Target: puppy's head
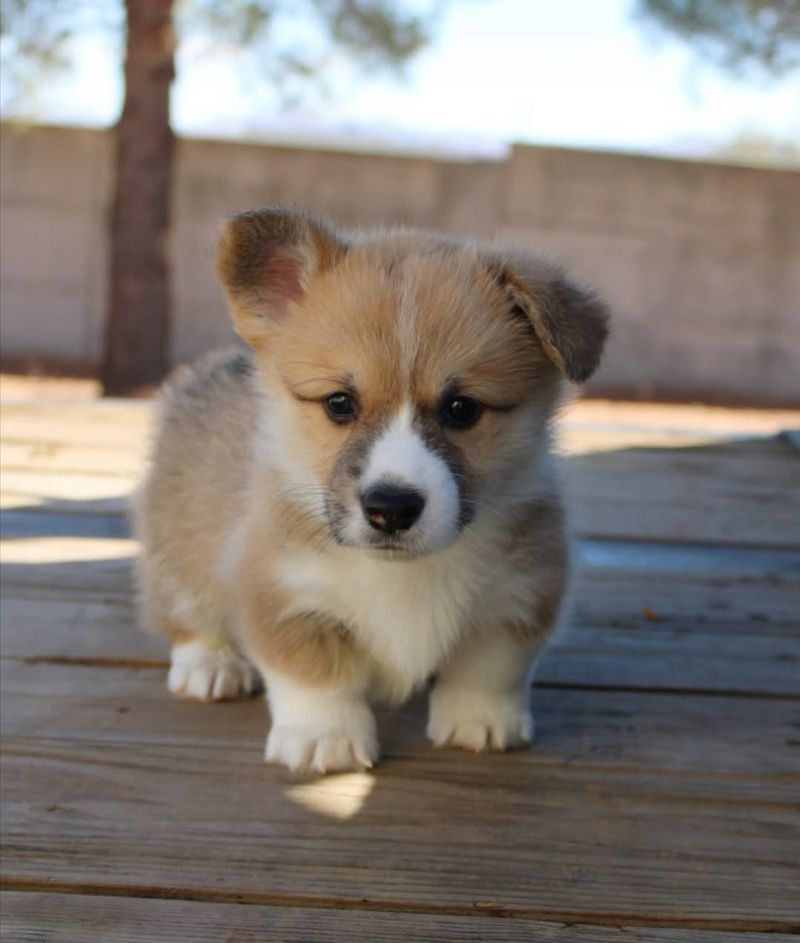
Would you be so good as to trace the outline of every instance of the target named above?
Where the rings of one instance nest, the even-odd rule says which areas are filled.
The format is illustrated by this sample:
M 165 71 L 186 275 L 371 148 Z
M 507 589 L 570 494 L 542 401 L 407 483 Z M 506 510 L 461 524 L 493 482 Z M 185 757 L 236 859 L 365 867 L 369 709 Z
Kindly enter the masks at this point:
M 231 305 L 237 331 L 253 347 L 274 405 L 272 459 L 282 472 L 286 496 L 322 519 L 339 544 L 415 556 L 450 545 L 476 516 L 493 511 L 530 477 L 561 376 L 577 381 L 587 380 L 597 365 L 606 336 L 607 309 L 589 293 L 570 283 L 558 268 L 526 255 L 515 256 L 416 233 L 393 232 L 347 240 L 307 215 L 282 209 L 263 209 L 242 214 L 227 223 L 219 248 L 219 273 Z

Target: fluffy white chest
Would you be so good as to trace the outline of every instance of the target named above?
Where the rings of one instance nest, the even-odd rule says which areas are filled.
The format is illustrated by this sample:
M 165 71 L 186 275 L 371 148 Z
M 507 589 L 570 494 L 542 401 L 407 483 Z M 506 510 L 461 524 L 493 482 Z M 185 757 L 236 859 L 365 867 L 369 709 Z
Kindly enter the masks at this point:
M 324 612 L 346 624 L 380 667 L 383 682 L 388 684 L 390 697 L 403 699 L 441 665 L 469 623 L 470 609 L 480 585 L 469 549 L 456 548 L 413 561 L 385 561 L 357 551 L 335 548 L 334 552 L 301 554 L 282 561 L 279 575 L 282 583 L 295 597 L 299 608 Z

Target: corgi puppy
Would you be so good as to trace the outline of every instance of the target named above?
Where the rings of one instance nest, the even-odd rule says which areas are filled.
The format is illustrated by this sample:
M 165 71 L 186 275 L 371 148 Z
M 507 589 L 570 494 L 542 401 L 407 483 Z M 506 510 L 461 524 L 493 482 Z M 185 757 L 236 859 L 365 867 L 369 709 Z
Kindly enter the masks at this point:
M 534 730 L 528 702 L 529 667 L 557 617 L 567 574 L 567 545 L 548 428 L 563 379 L 588 379 L 599 362 L 607 332 L 607 309 L 594 295 L 570 282 L 559 268 L 533 256 L 406 230 L 344 236 L 306 213 L 269 207 L 230 219 L 222 232 L 217 265 L 237 330 L 251 351 L 216 354 L 176 374 L 163 393 L 151 467 L 135 501 L 135 525 L 141 541 L 140 592 L 145 621 L 172 641 L 168 689 L 177 696 L 211 701 L 247 696 L 264 680 L 271 718 L 265 758 L 295 770 L 321 773 L 371 767 L 380 754 L 371 702 L 399 703 L 434 677 L 427 734 L 435 745 L 499 751 L 529 743 Z

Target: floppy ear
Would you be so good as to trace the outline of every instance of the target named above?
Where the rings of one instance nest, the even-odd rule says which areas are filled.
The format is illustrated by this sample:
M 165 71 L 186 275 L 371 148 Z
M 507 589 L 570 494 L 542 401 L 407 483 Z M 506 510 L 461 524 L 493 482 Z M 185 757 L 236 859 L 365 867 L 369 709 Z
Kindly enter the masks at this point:
M 593 292 L 574 282 L 556 265 L 542 259 L 511 254 L 496 259 L 490 267 L 495 277 L 510 296 L 512 302 L 530 322 L 547 356 L 566 377 L 575 382 L 582 382 L 588 379 L 598 366 L 608 333 L 609 309 Z
M 218 275 L 228 297 L 236 330 L 250 345 L 257 346 L 270 334 L 272 327 L 287 317 L 292 305 L 302 299 L 312 280 L 319 274 L 333 267 L 346 251 L 346 245 L 323 223 L 304 213 L 279 207 L 252 210 L 235 216 L 226 223 L 220 237 L 217 260 Z

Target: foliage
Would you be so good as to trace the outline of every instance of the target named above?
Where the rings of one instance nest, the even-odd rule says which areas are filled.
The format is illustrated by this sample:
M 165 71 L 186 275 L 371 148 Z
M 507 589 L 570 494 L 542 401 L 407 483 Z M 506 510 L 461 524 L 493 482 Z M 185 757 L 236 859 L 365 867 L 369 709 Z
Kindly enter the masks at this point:
M 640 19 L 681 38 L 694 47 L 705 58 L 733 75 L 755 70 L 776 79 L 800 68 L 800 0 L 637 0 L 636 14 Z
M 198 28 L 227 39 L 235 45 L 242 47 L 251 46 L 269 38 L 271 28 L 290 17 L 297 21 L 316 22 L 327 32 L 329 40 L 348 52 L 365 57 L 366 63 L 399 65 L 421 49 L 429 38 L 426 26 L 427 16 L 403 11 L 403 4 L 384 0 L 185 0 L 176 10 L 187 29 Z
M 714 159 L 753 166 L 775 167 L 800 170 L 800 143 L 788 138 L 781 139 L 756 131 L 743 131 L 711 155 Z
M 0 4 L 0 67 L 3 77 L 3 100 L 27 102 L 34 98 L 44 80 L 55 76 L 69 65 L 69 40 L 76 34 L 88 28 L 121 32 L 123 12 L 121 4 L 104 0 L 3 0 Z
M 196 39 L 210 46 L 236 51 L 246 50 L 259 62 L 261 77 L 279 89 L 290 83 L 293 92 L 309 81 L 319 81 L 339 56 L 363 71 L 401 67 L 427 44 L 439 4 L 438 0 L 302 0 L 174 0 L 179 40 Z M 120 0 L 3 0 L 0 9 L 0 65 L 4 74 L 4 97 L 26 101 L 42 81 L 55 75 L 69 63 L 69 41 L 84 30 L 104 30 L 120 38 L 124 25 L 124 11 Z

